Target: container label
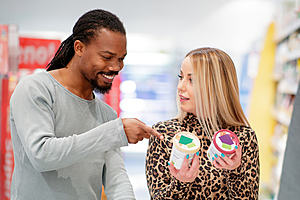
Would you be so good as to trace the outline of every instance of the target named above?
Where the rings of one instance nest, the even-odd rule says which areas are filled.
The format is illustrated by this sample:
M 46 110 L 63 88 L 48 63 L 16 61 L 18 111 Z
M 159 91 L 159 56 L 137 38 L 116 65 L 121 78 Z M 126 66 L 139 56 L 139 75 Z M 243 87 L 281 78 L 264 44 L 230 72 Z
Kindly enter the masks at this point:
M 190 164 L 193 158 L 194 154 L 187 154 L 178 150 L 176 147 L 173 147 L 172 152 L 171 151 L 170 163 L 173 163 L 175 168 L 178 169 L 180 169 L 184 160 L 184 158 L 187 156 L 185 155 L 189 155 L 189 162 Z

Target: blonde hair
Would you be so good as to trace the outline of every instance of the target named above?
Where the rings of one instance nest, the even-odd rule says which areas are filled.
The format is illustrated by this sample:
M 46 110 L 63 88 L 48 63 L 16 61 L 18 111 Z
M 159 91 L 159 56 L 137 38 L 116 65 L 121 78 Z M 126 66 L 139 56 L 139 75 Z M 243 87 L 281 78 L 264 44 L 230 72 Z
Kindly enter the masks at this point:
M 196 112 L 198 120 L 203 126 L 205 132 L 212 138 L 213 133 L 224 127 L 231 126 L 238 126 L 245 125 L 249 126 L 249 123 L 244 114 L 239 99 L 239 90 L 235 67 L 233 62 L 229 56 L 224 52 L 218 49 L 212 48 L 201 48 L 190 51 L 185 58 L 190 58 L 193 69 L 193 84 L 196 107 Z M 179 114 L 178 117 L 182 120 L 187 114 L 178 107 Z

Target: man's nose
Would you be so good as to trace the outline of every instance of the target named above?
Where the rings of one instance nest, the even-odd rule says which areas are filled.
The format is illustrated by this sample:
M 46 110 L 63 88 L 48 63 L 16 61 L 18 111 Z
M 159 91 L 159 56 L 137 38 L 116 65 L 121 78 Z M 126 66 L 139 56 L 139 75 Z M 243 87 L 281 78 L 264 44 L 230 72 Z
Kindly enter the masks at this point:
M 114 61 L 110 63 L 109 70 L 112 71 L 119 71 L 123 68 L 123 64 L 118 61 Z

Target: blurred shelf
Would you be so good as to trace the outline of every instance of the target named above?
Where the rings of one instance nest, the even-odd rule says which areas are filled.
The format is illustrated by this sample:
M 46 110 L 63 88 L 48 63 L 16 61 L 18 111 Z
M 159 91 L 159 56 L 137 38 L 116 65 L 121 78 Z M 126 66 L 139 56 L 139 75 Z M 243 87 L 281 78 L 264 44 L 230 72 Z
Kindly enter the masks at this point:
M 275 37 L 275 41 L 278 43 L 285 39 L 286 38 L 291 34 L 296 31 L 300 28 L 300 19 L 295 20 L 294 22 L 290 23 L 290 25 L 286 27 L 281 28 L 282 31 L 278 32 Z
M 277 55 L 281 58 L 283 64 L 284 63 L 285 63 L 296 60 L 300 58 L 300 50 L 298 49 L 296 50 L 295 50 L 285 53 L 281 55 Z
M 276 81 L 276 82 L 281 80 L 282 76 L 282 74 L 280 73 L 273 73 L 273 80 Z
M 291 52 L 287 55 L 287 62 L 299 59 L 300 57 L 300 50 L 295 50 Z
M 298 87 L 298 84 L 296 83 L 292 84 L 286 80 L 281 80 L 279 83 L 278 87 L 278 91 L 281 93 L 285 94 L 296 95 Z
M 281 124 L 288 127 L 290 123 L 291 119 L 291 117 L 280 111 L 278 111 L 275 109 L 273 109 L 272 114 L 275 119 Z

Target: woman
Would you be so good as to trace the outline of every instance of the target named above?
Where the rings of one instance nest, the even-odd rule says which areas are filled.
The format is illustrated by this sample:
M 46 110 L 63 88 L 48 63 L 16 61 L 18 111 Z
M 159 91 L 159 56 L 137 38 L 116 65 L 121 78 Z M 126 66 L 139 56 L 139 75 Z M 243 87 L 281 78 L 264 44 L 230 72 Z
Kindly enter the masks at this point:
M 234 64 L 228 55 L 219 49 L 209 48 L 202 48 L 193 50 L 187 54 L 182 64 L 180 73 L 177 94 L 179 115 L 175 118 L 164 122 L 160 122 L 153 126 L 158 132 L 164 134 L 164 140 L 159 140 L 154 137 L 150 137 L 146 160 L 146 174 L 149 191 L 152 199 L 258 199 L 259 179 L 259 158 L 257 138 L 254 131 L 250 128 L 239 101 L 239 95 L 237 78 Z M 169 162 L 172 146 L 172 139 L 176 133 L 181 131 L 187 131 L 197 135 L 201 143 L 201 147 L 198 153 L 194 157 L 190 166 L 186 157 L 179 171 Z M 210 145 L 214 133 L 221 129 L 229 129 L 238 136 L 240 143 L 234 155 L 221 157 L 216 155 L 212 164 L 207 156 L 207 151 Z

